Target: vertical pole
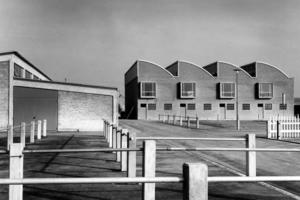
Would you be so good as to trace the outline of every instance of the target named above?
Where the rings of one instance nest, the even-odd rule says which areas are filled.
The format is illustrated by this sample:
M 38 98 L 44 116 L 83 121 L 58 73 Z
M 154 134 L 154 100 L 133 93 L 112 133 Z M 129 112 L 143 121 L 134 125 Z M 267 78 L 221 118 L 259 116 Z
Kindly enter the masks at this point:
M 239 111 L 239 97 L 238 88 L 239 80 L 238 76 L 239 78 L 239 73 L 240 69 L 235 69 L 236 73 L 236 129 L 239 130 L 240 130 L 240 126 Z
M 24 148 L 26 144 L 26 126 L 25 122 L 22 122 L 21 125 L 21 135 L 20 142 L 23 146 Z
M 127 173 L 127 177 L 136 177 L 136 151 L 128 151 L 127 154 L 127 166 L 128 168 Z M 128 137 L 128 148 L 136 148 L 136 133 L 134 132 L 129 132 Z
M 183 123 L 182 122 L 182 116 L 180 114 L 180 120 L 179 124 L 181 127 Z
M 190 118 L 191 117 L 187 116 L 187 126 L 189 129 L 190 125 Z
M 176 115 L 173 115 L 173 125 L 176 125 Z
M 167 123 L 170 124 L 170 115 L 168 113 L 167 118 Z
M 22 179 L 23 177 L 23 153 L 22 155 L 23 148 L 24 146 L 20 143 L 14 143 L 16 144 L 11 144 L 10 148 L 9 157 L 10 155 L 9 166 L 9 178 L 12 179 Z M 23 185 L 21 184 L 15 184 L 13 185 L 9 185 L 9 200 L 22 200 L 23 198 Z
M 30 134 L 30 143 L 34 143 L 35 137 L 35 121 L 31 121 Z
M 196 120 L 196 128 L 199 129 L 199 117 L 197 115 Z
M 43 129 L 42 136 L 45 137 L 47 136 L 47 121 L 45 118 L 43 121 Z
M 158 117 L 158 121 L 161 121 L 161 116 L 160 118 L 161 115 L 159 113 Z
M 40 140 L 41 138 L 41 120 L 38 120 L 37 129 L 37 139 Z
M 128 143 L 127 145 L 128 139 L 128 130 L 126 129 L 122 129 L 121 144 L 121 148 L 128 148 Z M 121 171 L 127 171 L 127 152 L 123 151 L 121 153 Z
M 208 168 L 206 164 L 202 163 L 184 163 L 183 166 L 183 200 L 208 200 L 208 184 L 207 180 L 208 174 Z
M 112 145 L 112 140 L 113 142 L 112 135 L 112 130 L 113 132 L 112 127 L 110 123 L 107 123 L 108 134 L 109 140 L 108 138 L 109 142 L 109 146 L 111 149 Z
M 117 139 L 116 135 L 117 133 L 117 127 L 113 125 L 112 128 L 112 148 L 116 148 L 118 146 L 116 145 Z M 117 153 L 115 151 L 112 153 Z
M 277 124 L 277 138 L 278 140 L 282 139 L 282 132 L 281 131 L 282 129 L 280 121 L 278 119 Z
M 8 125 L 7 136 L 7 151 L 9 151 L 11 143 L 12 145 L 13 143 L 13 126 L 12 125 Z
M 152 178 L 150 177 L 155 177 L 156 161 L 156 141 L 154 140 L 145 140 L 143 143 L 144 148 L 143 155 L 143 177 Z M 143 186 L 143 200 L 155 200 L 155 183 L 144 183 Z
M 256 152 L 254 151 L 248 151 L 246 154 L 246 158 L 247 172 L 247 176 L 255 177 L 256 175 Z M 246 148 L 253 149 L 251 148 L 256 148 L 256 135 L 254 134 L 249 134 L 248 133 L 247 138 Z
M 120 129 L 116 131 L 116 138 L 117 136 L 116 141 L 117 141 L 116 144 L 117 146 L 115 147 L 119 149 L 120 147 L 121 149 L 121 141 L 122 129 Z M 116 153 L 116 161 L 119 162 L 121 161 L 121 153 L 122 152 L 118 151 Z

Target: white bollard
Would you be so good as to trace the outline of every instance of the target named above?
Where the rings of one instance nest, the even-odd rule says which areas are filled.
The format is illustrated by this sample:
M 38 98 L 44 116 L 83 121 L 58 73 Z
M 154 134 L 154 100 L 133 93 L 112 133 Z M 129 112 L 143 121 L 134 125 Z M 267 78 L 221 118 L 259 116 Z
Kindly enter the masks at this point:
M 183 200 L 208 200 L 208 184 L 207 180 L 208 172 L 208 168 L 206 164 L 202 163 L 184 163 L 183 166 L 183 180 L 184 178 L 183 185 Z
M 41 127 L 42 129 L 41 124 L 42 126 L 41 120 L 38 120 L 37 127 L 37 139 L 40 140 L 41 138 Z
M 45 120 L 47 119 L 43 120 L 43 129 L 42 136 L 45 137 L 47 136 L 47 120 Z
M 199 121 L 199 117 L 196 117 L 196 128 L 199 129 L 200 127 Z
M 34 143 L 35 137 L 35 121 L 31 121 L 30 136 L 30 143 Z
M 26 145 L 26 126 L 25 122 L 22 122 L 21 125 L 21 129 L 20 142 L 23 146 L 24 148 Z
M 180 116 L 179 126 L 180 125 L 181 127 L 183 123 L 182 122 L 182 116 Z
M 126 129 L 122 129 L 121 142 L 121 148 L 128 148 L 128 143 L 127 145 L 128 139 L 128 130 Z M 123 151 L 121 153 L 121 171 L 127 171 L 127 152 Z
M 116 131 L 116 148 L 119 148 L 117 149 L 121 148 L 121 141 L 122 129 L 120 129 Z M 119 162 L 121 161 L 121 153 L 122 152 L 118 151 L 116 153 L 116 161 Z
M 127 177 L 136 177 L 136 151 L 128 151 L 127 154 L 127 169 L 128 167 L 127 173 Z M 136 148 L 136 133 L 132 132 L 129 132 L 128 135 L 128 148 Z
M 107 128 L 108 132 L 108 139 L 109 147 L 112 148 L 112 124 L 111 126 L 108 122 Z
M 187 128 L 191 127 L 190 126 L 190 117 L 188 115 L 187 120 Z
M 254 151 L 248 151 L 246 154 L 246 158 L 247 172 L 247 176 L 255 177 L 256 175 L 256 152 Z M 256 135 L 254 134 L 249 134 L 248 133 L 247 138 L 246 148 L 256 148 Z
M 113 149 L 117 148 L 117 142 L 116 144 L 117 140 L 117 135 L 116 137 L 117 131 L 117 127 L 116 126 L 112 126 L 112 148 L 115 148 Z M 117 153 L 115 151 L 112 153 Z
M 145 177 L 150 178 L 155 177 L 156 161 L 156 141 L 154 140 L 145 140 L 143 143 L 144 148 L 143 155 L 143 177 Z M 143 186 L 143 200 L 155 200 L 155 183 L 144 183 Z
M 7 151 L 9 151 L 11 143 L 12 145 L 13 143 L 13 136 L 14 138 L 13 133 L 13 126 L 12 125 L 8 125 L 7 134 Z
M 20 143 L 10 144 L 10 149 L 9 154 L 10 158 L 9 163 L 9 178 L 12 179 L 22 179 L 23 177 L 23 164 L 24 166 L 23 159 L 23 154 L 22 152 L 24 147 L 23 144 Z M 23 198 L 23 185 L 21 184 L 15 184 L 13 185 L 9 185 L 9 200 L 22 200 Z

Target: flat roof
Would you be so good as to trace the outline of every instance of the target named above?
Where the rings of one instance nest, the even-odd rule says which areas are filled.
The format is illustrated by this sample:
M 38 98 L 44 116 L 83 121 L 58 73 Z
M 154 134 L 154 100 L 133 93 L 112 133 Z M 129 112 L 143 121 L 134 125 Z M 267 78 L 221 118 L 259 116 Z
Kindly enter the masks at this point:
M 36 70 L 51 81 L 53 80 L 49 77 L 34 65 L 30 62 L 18 52 L 16 51 L 11 51 L 9 52 L 4 52 L 0 53 L 0 56 L 5 55 L 10 55 L 12 54 L 17 56 L 18 57 L 27 64 Z
M 19 80 L 31 82 L 43 83 L 52 84 L 58 84 L 65 85 L 76 86 L 83 87 L 96 88 L 103 89 L 114 90 L 118 91 L 118 88 L 113 87 L 101 86 L 93 85 L 83 84 L 67 82 L 50 81 L 38 80 L 31 79 L 17 78 L 16 77 L 13 79 L 18 80 Z

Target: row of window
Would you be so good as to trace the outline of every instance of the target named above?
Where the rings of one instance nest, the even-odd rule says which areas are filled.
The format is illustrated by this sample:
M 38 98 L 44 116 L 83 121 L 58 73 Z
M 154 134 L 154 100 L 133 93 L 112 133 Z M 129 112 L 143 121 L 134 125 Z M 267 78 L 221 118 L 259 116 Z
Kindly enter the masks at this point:
M 219 91 L 219 98 L 224 99 L 228 99 L 235 98 L 236 94 L 236 88 L 235 83 L 219 83 L 217 88 Z M 192 82 L 183 82 L 179 83 L 179 97 L 182 98 L 195 98 L 196 96 L 196 83 Z M 257 98 L 262 99 L 268 99 L 273 97 L 273 84 L 271 83 L 257 83 L 255 89 L 257 92 Z M 156 83 L 154 82 L 141 82 L 140 85 L 140 97 L 143 98 L 156 98 Z
M 196 110 L 196 104 L 192 103 L 188 103 L 188 104 L 183 103 L 179 105 L 181 106 L 179 107 L 183 107 L 187 109 L 188 110 Z M 235 108 L 235 104 L 231 103 L 226 103 L 228 104 L 222 103 L 220 103 L 219 106 L 224 108 L 227 110 L 234 110 Z M 264 109 L 265 110 L 272 110 L 273 105 L 272 103 L 268 103 L 264 104 L 263 103 L 259 103 L 258 105 L 257 103 L 257 107 L 260 107 Z M 156 105 L 155 103 L 151 103 L 147 104 L 142 103 L 140 106 L 149 110 L 156 110 Z M 165 103 L 167 104 L 164 104 L 164 110 L 168 111 L 173 109 L 173 104 L 169 103 Z M 208 103 L 204 103 L 206 104 L 203 104 L 203 110 L 212 110 L 212 104 Z M 242 104 L 242 110 L 250 110 L 250 104 Z M 279 109 L 282 110 L 287 110 L 287 104 L 279 104 Z
M 20 66 L 16 64 L 14 64 L 14 77 L 19 78 L 23 78 L 30 79 L 39 80 L 41 79 L 31 73 Z

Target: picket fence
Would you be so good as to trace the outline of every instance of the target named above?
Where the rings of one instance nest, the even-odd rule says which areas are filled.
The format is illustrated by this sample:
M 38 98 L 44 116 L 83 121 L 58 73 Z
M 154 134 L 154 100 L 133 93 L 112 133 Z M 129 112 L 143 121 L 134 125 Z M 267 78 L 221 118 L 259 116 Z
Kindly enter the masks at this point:
M 300 117 L 298 116 L 273 116 L 275 117 L 271 117 L 268 121 L 267 128 L 267 137 L 271 139 L 287 139 L 300 138 Z

